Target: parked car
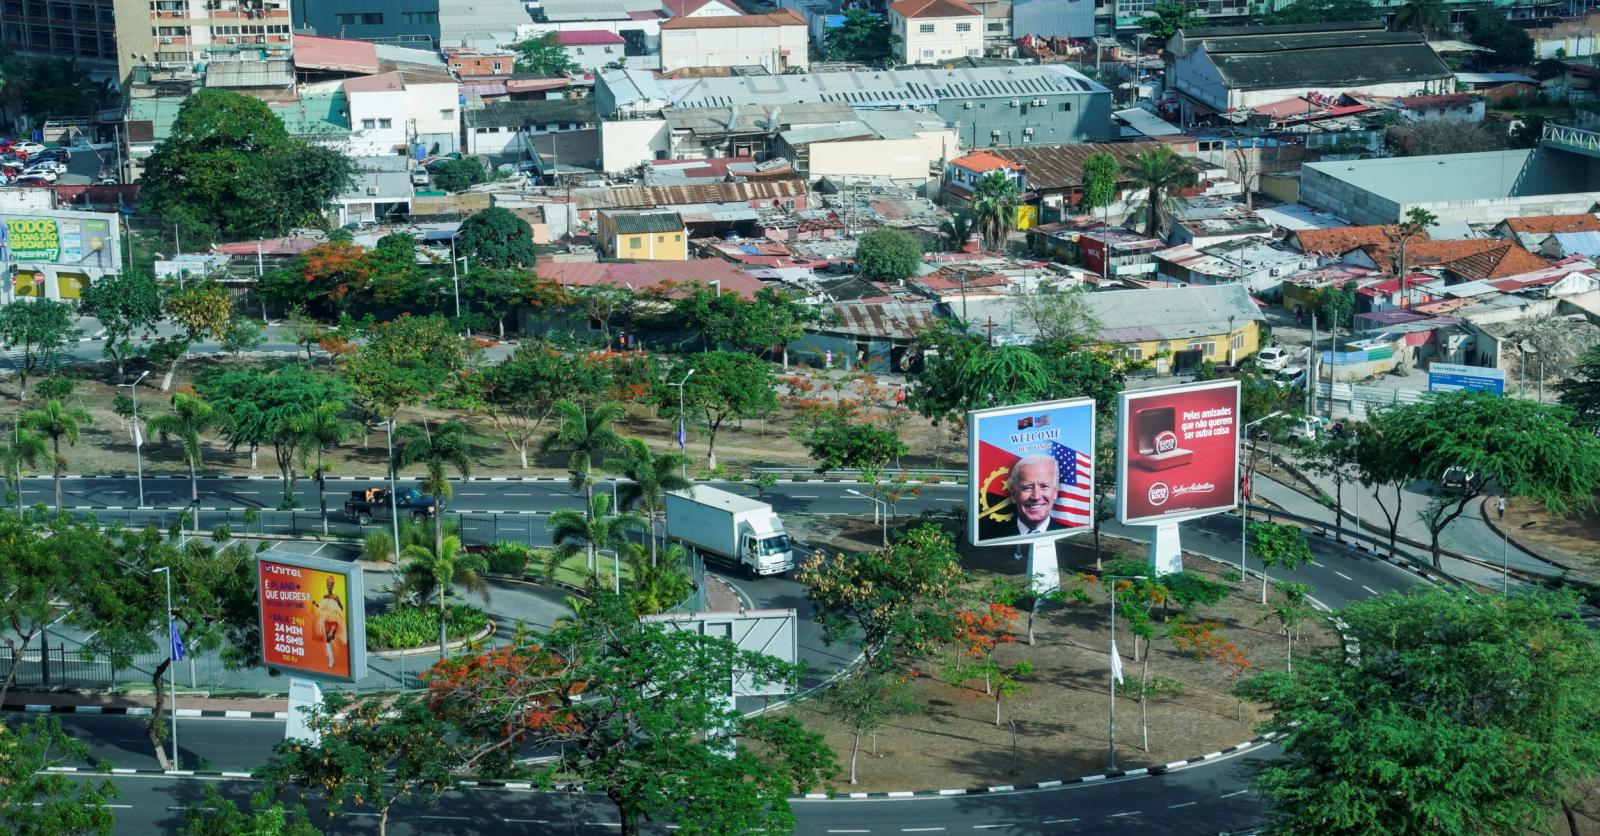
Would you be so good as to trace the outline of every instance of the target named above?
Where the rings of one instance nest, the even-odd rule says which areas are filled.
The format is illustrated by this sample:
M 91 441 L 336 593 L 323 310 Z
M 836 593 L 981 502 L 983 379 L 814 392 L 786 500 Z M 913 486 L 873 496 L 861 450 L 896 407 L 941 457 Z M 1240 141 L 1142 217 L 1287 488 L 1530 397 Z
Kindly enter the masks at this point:
M 18 177 L 15 181 L 17 185 L 53 185 L 58 179 L 58 175 L 53 172 L 47 171 L 35 171 L 25 173 Z
M 1326 419 L 1319 417 L 1301 416 L 1294 419 L 1289 430 L 1289 435 L 1294 438 L 1309 440 L 1316 439 L 1326 423 Z
M 1256 360 L 1260 368 L 1271 371 L 1276 371 L 1287 366 L 1291 358 L 1289 351 L 1285 347 L 1274 345 L 1260 349 L 1257 353 Z
M 11 149 L 14 152 L 19 152 L 30 157 L 46 150 L 46 146 L 41 144 L 29 141 L 17 142 Z
M 100 177 L 94 181 L 94 185 L 107 185 L 111 186 L 120 185 L 120 181 L 114 177 Z
M 1450 466 L 1443 472 L 1441 479 L 1441 485 L 1446 490 L 1456 492 L 1466 492 L 1474 490 L 1478 487 L 1480 478 L 1477 473 L 1462 466 Z
M 1272 372 L 1271 380 L 1276 385 L 1287 388 L 1303 388 L 1306 383 L 1306 367 L 1297 366 L 1284 366 Z
M 71 158 L 71 152 L 64 148 L 48 148 L 31 156 L 36 159 L 53 159 L 62 162 L 69 162 Z
M 49 171 L 59 175 L 67 172 L 68 167 L 63 163 L 47 159 L 32 161 L 24 168 L 24 173 L 31 173 L 37 171 Z

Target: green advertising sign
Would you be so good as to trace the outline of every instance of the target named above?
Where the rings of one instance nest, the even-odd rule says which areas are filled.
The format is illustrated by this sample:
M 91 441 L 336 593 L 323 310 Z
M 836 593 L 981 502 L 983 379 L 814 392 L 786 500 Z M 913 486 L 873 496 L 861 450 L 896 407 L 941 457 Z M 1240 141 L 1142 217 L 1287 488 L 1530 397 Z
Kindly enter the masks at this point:
M 31 261 L 56 262 L 60 257 L 61 239 L 57 220 L 48 218 L 22 218 L 5 221 L 10 258 L 19 261 Z

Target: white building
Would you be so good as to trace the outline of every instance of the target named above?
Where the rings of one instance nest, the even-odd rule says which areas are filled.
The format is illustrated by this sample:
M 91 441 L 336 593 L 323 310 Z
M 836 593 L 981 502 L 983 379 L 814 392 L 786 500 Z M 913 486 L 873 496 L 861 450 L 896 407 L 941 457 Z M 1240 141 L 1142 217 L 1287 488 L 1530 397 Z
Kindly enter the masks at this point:
M 521 157 L 525 152 L 524 136 L 528 136 L 595 129 L 598 121 L 593 97 L 579 98 L 496 102 L 481 108 L 468 110 L 465 115 L 466 150 L 468 154 L 489 156 L 499 162 Z
M 591 71 L 621 60 L 625 53 L 625 39 L 615 32 L 604 29 L 564 30 L 555 33 L 557 43 L 561 45 L 570 59 L 584 70 Z
M 982 12 L 963 0 L 900 0 L 889 7 L 891 30 L 898 37 L 899 61 L 908 64 L 931 64 L 958 58 L 983 56 L 984 18 Z
M 408 114 L 404 84 L 398 71 L 348 79 L 343 82 L 343 89 L 350 108 L 349 118 L 351 127 L 350 145 L 346 153 L 353 157 L 375 157 L 394 154 L 407 143 L 407 120 Z
M 735 4 L 726 0 L 662 0 L 662 7 L 671 18 L 692 17 L 710 17 L 744 15 L 745 11 Z
M 807 30 L 804 18 L 790 10 L 784 9 L 768 14 L 695 16 L 677 17 L 661 23 L 661 52 L 662 70 L 667 71 L 688 67 L 724 67 L 758 65 L 775 74 L 780 74 L 792 68 L 807 69 L 809 65 Z

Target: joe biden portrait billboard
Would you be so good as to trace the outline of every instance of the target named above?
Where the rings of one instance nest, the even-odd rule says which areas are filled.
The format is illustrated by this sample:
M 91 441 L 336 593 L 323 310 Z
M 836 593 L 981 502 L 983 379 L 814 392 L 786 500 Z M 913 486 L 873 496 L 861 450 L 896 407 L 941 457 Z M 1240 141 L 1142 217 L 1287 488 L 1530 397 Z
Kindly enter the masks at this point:
M 969 541 L 974 545 L 1000 545 L 1050 539 L 1091 530 L 1094 524 L 1093 497 L 1095 410 L 1093 399 L 1080 398 L 969 412 Z

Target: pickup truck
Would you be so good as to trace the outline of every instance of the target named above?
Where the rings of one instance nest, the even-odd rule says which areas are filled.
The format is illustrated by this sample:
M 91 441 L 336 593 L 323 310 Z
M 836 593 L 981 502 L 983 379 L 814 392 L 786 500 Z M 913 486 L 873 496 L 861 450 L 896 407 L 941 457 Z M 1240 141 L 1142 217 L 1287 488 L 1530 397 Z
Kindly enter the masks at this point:
M 391 507 L 390 493 L 387 488 L 369 488 L 351 492 L 350 498 L 344 503 L 345 515 L 360 525 L 368 525 L 375 519 L 389 520 Z M 406 488 L 396 491 L 393 506 L 398 514 L 410 513 L 413 519 L 419 520 L 429 518 L 440 509 L 438 501 L 434 496 L 425 494 L 414 488 Z

